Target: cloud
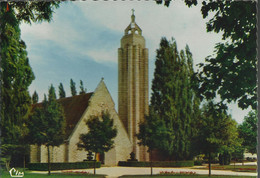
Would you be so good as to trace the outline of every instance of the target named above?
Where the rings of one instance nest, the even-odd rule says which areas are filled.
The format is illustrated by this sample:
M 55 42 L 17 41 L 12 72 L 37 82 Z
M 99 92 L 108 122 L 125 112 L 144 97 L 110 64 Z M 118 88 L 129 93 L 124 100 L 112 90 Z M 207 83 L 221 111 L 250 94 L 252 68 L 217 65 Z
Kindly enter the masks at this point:
M 101 50 L 97 49 L 98 50 L 86 51 L 86 54 L 96 61 L 96 62 L 101 63 L 105 62 L 108 63 L 117 63 L 117 55 L 116 51 Z
M 124 31 L 131 21 L 132 7 L 135 11 L 136 21 L 143 31 L 143 35 L 146 40 L 146 46 L 149 50 L 149 79 L 150 87 L 153 75 L 156 50 L 159 46 L 160 40 L 163 36 L 169 39 L 173 37 L 176 39 L 179 50 L 184 49 L 186 44 L 188 44 L 193 55 L 194 65 L 204 61 L 205 57 L 213 53 L 215 44 L 221 40 L 221 34 L 211 33 L 206 33 L 206 27 L 205 23 L 208 19 L 202 21 L 202 17 L 199 5 L 189 8 L 181 1 L 173 1 L 168 8 L 162 5 L 157 5 L 155 1 L 77 1 L 62 3 L 59 9 L 55 10 L 52 22 L 48 23 L 34 24 L 30 25 L 24 24 L 21 25 L 22 37 L 25 41 L 27 45 L 27 49 L 31 64 L 37 78 L 31 86 L 31 90 L 35 90 L 43 92 L 42 88 L 47 89 L 51 82 L 56 85 L 63 81 L 68 83 L 70 78 L 77 80 L 84 79 L 93 90 L 102 76 L 108 76 L 107 83 L 108 87 L 113 88 L 112 93 L 114 100 L 117 95 L 117 50 L 120 46 L 120 39 L 124 35 Z

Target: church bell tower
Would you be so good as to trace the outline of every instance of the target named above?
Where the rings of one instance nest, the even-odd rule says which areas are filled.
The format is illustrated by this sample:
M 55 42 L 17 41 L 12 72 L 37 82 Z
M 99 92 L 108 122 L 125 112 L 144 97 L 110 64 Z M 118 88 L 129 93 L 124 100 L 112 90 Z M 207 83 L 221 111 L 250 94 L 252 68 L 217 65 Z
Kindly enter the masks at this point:
M 139 123 L 145 119 L 145 115 L 147 115 L 149 106 L 148 99 L 148 50 L 145 46 L 145 40 L 142 35 L 142 31 L 140 27 L 136 24 L 135 19 L 134 10 L 132 10 L 131 22 L 125 30 L 124 35 L 121 40 L 121 46 L 118 50 L 118 110 L 119 116 L 123 123 L 133 144 L 133 151 L 136 155 L 136 158 L 140 161 L 147 161 L 149 160 L 146 148 L 138 145 L 138 141 L 136 135 L 139 131 Z

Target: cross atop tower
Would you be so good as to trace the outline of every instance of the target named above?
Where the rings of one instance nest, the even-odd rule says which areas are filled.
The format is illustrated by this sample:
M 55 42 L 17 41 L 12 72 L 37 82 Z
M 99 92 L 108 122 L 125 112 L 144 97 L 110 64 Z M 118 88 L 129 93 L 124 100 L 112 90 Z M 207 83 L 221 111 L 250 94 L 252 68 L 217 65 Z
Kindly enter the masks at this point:
M 134 11 L 136 10 L 132 9 L 132 16 L 131 17 L 132 23 L 135 23 L 135 18 Z

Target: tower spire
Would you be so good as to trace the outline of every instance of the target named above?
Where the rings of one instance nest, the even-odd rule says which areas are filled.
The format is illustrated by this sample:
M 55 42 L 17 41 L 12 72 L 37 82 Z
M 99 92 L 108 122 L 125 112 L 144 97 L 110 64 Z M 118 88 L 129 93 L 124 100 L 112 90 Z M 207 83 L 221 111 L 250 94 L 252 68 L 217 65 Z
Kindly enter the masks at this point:
M 132 23 L 135 23 L 135 18 L 134 11 L 136 10 L 132 9 L 132 16 L 131 17 Z

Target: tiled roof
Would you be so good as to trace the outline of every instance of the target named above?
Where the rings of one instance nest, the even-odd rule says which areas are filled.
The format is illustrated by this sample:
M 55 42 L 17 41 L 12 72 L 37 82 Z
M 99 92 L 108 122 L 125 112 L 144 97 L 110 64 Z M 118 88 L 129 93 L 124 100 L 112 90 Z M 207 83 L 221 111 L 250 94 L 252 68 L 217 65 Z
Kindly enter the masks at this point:
M 74 96 L 70 97 L 62 98 L 57 100 L 63 107 L 65 115 L 66 123 L 66 139 L 68 139 L 75 127 L 78 122 L 82 116 L 84 112 L 87 108 L 89 103 L 89 99 L 90 99 L 93 93 L 93 92 L 89 93 Z M 36 107 L 41 107 L 42 103 L 37 103 L 32 106 L 33 110 Z

